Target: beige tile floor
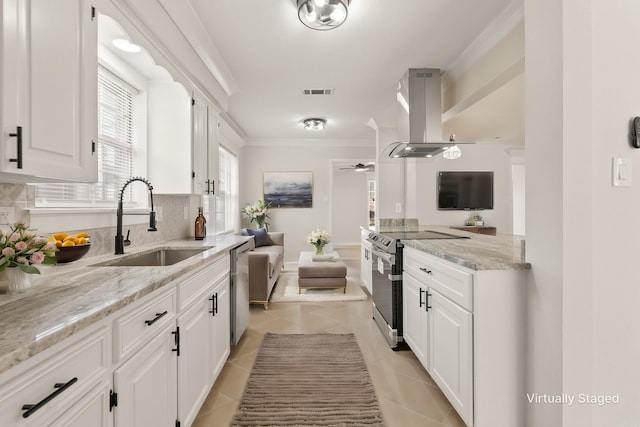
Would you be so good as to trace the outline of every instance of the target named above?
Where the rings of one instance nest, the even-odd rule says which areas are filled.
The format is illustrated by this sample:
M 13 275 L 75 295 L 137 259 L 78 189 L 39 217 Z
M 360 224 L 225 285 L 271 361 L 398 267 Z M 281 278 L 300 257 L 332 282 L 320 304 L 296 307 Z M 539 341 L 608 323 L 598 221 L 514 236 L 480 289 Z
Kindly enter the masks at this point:
M 434 427 L 438 426 L 455 427 L 465 426 L 442 393 L 410 350 L 392 352 L 372 319 L 371 300 L 364 301 L 323 303 L 272 303 L 266 311 L 260 306 L 252 306 L 249 326 L 239 344 L 231 349 L 231 354 L 194 423 L 193 427 L 216 427 L 229 425 L 238 407 L 244 388 L 265 333 L 351 333 L 355 334 L 367 364 L 380 404 L 386 427 Z M 349 266 L 348 276 L 359 277 L 359 252 L 344 251 L 340 253 Z

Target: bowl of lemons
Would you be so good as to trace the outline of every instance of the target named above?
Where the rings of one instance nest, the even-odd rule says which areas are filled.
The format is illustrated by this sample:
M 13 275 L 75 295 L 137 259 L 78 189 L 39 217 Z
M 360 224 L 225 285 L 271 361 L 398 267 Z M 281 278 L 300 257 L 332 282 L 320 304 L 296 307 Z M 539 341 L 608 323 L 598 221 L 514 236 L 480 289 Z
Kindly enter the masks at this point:
M 66 263 L 75 261 L 83 257 L 89 251 L 91 246 L 89 233 L 83 232 L 71 235 L 65 232 L 59 232 L 51 235 L 48 239 L 51 242 L 55 242 L 58 249 L 56 253 L 56 259 L 57 263 Z

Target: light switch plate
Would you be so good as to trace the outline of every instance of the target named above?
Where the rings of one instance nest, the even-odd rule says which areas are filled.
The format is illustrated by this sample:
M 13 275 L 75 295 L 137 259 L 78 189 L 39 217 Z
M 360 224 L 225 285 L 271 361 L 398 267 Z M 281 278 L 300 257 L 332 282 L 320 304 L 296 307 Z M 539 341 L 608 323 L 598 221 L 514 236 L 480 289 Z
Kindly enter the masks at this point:
M 632 180 L 632 163 L 630 158 L 613 158 L 612 177 L 612 182 L 613 186 L 617 187 L 626 186 L 631 186 Z

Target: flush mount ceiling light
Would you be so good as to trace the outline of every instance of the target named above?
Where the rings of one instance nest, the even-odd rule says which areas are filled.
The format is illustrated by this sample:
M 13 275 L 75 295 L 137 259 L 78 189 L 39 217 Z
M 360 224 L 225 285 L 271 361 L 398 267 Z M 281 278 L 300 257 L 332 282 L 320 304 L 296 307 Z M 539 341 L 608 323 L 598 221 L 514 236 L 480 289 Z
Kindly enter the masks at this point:
M 140 46 L 129 41 L 129 40 L 121 38 L 113 39 L 112 43 L 115 47 L 125 52 L 132 53 L 138 53 L 142 50 Z
M 306 26 L 315 30 L 329 30 L 338 27 L 346 20 L 348 13 L 348 6 L 351 0 L 297 0 L 298 16 L 301 22 Z
M 317 118 L 308 118 L 303 121 L 304 127 L 305 129 L 310 130 L 321 130 L 325 129 L 326 125 L 326 121 L 325 119 Z

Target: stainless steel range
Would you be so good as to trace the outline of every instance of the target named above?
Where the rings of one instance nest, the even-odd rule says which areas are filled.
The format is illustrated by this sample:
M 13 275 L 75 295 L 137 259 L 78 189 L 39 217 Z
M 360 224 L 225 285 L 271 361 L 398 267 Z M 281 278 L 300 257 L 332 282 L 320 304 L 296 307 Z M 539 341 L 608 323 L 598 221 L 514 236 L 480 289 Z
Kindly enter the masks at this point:
M 398 344 L 403 342 L 402 333 L 402 250 L 404 246 L 401 241 L 412 240 L 452 239 L 469 238 L 430 230 L 423 231 L 377 232 L 370 233 L 367 240 L 372 243 L 372 283 L 373 317 L 392 349 L 398 351 Z

